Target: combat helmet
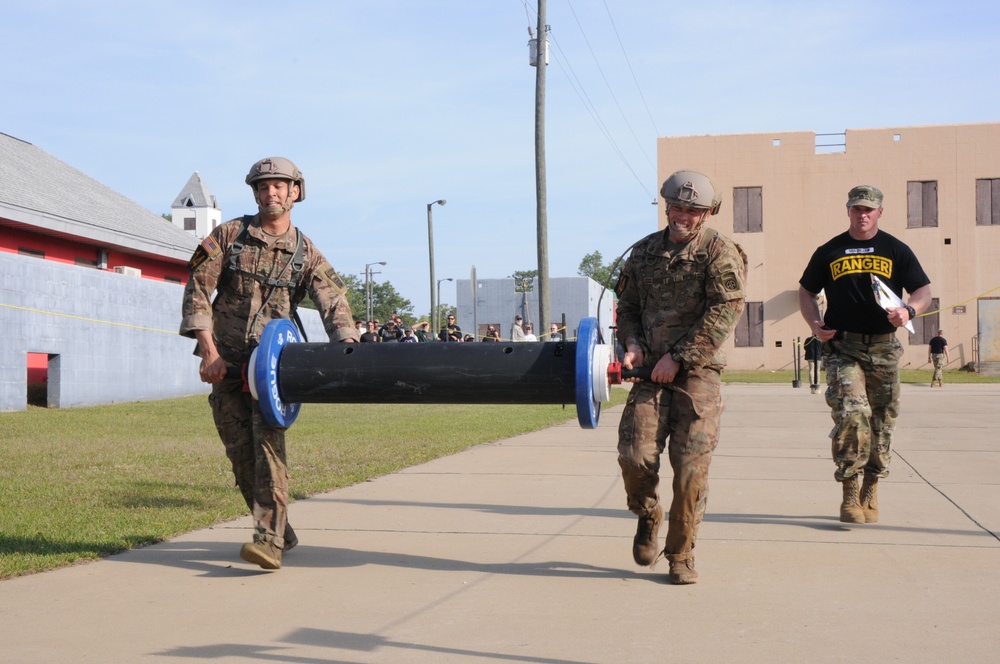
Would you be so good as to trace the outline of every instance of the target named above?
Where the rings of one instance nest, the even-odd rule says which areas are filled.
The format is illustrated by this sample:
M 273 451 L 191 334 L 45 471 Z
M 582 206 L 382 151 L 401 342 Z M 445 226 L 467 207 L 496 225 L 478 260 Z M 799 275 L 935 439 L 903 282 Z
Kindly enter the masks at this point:
M 709 177 L 699 172 L 688 170 L 680 170 L 671 175 L 663 184 L 660 191 L 661 196 L 669 203 L 691 208 L 709 210 L 711 215 L 717 215 L 720 209 L 722 198 L 721 193 Z
M 305 197 L 305 184 L 303 175 L 291 160 L 281 157 L 271 157 L 259 160 L 251 168 L 245 180 L 246 184 L 256 190 L 256 182 L 265 179 L 286 179 L 299 186 L 299 194 L 294 202 L 302 202 Z

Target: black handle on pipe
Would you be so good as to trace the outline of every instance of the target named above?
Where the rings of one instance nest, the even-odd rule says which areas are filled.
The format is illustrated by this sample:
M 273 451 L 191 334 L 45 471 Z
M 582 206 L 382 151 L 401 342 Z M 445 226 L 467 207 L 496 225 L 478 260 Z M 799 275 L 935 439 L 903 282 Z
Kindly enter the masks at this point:
M 651 381 L 652 367 L 637 367 L 632 369 L 622 369 L 622 378 L 638 378 L 647 381 Z

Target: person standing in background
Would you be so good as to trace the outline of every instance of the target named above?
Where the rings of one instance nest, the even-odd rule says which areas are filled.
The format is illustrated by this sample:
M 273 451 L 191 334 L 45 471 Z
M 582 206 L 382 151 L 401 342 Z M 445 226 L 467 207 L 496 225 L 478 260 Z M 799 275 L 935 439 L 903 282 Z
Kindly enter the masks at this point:
M 936 336 L 931 339 L 928 346 L 928 360 L 933 366 L 933 373 L 930 385 L 933 388 L 936 381 L 939 387 L 943 387 L 943 367 L 950 362 L 949 350 L 947 341 L 943 336 L 943 330 L 939 329 Z

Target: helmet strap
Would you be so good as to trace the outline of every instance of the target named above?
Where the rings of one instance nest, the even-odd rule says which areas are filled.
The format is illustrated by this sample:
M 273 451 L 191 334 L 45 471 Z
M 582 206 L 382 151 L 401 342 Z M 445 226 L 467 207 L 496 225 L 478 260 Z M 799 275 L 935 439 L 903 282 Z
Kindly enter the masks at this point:
M 700 211 L 700 215 L 698 221 L 694 225 L 692 230 L 685 233 L 682 233 L 674 230 L 670 223 L 669 215 L 670 209 L 674 204 L 669 202 L 667 204 L 667 208 L 668 226 L 667 224 L 668 235 L 672 235 L 682 240 L 688 240 L 696 235 L 700 231 L 711 211 L 707 209 Z

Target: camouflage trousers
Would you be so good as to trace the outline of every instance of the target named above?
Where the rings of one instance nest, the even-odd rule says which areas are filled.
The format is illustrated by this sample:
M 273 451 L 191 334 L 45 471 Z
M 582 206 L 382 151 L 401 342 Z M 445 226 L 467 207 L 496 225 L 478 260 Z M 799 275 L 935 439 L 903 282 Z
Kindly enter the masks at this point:
M 255 532 L 253 540 L 270 542 L 280 548 L 284 548 L 284 535 L 287 517 L 288 487 L 288 473 L 286 464 L 285 429 L 270 426 L 263 418 L 258 404 L 249 393 L 242 390 L 242 379 L 228 379 L 214 385 L 209 400 L 217 429 L 231 463 L 236 483 L 253 515 Z
M 933 366 L 933 374 L 931 382 L 942 382 L 943 376 L 943 368 L 945 364 L 945 353 L 935 353 L 931 355 Z
M 808 368 L 810 387 L 814 387 L 818 388 L 820 383 L 820 376 L 821 372 L 820 367 L 820 362 L 817 360 L 808 360 Z
M 694 550 L 698 530 L 706 511 L 708 492 L 708 474 L 713 452 L 718 443 L 720 422 L 723 406 L 720 392 L 721 378 L 716 370 L 681 371 L 669 387 L 647 381 L 633 384 L 620 422 L 618 450 L 628 509 L 640 517 L 651 513 L 660 501 L 658 488 L 661 453 L 666 449 L 673 474 L 671 503 L 669 509 L 665 554 L 683 554 Z
M 834 340 L 826 344 L 824 358 L 827 380 L 826 402 L 830 407 L 834 426 L 830 434 L 833 460 L 836 465 L 834 476 L 839 482 L 861 473 L 880 478 L 888 476 L 892 436 L 898 414 L 900 393 L 898 363 L 903 351 L 899 341 L 894 338 L 889 341 L 870 344 Z

